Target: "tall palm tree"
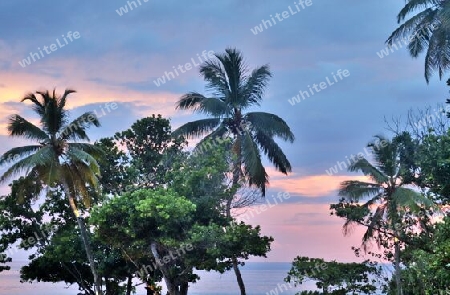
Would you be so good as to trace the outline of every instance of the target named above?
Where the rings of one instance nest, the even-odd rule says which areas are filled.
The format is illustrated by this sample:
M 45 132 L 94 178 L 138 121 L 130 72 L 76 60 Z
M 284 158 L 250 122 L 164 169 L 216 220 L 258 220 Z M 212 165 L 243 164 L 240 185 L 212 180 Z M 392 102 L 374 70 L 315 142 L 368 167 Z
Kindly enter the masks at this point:
M 269 79 L 271 75 L 268 65 L 258 67 L 249 73 L 240 51 L 233 49 L 226 49 L 224 54 L 215 54 L 215 59 L 207 61 L 200 67 L 200 71 L 213 97 L 208 97 L 196 92 L 191 92 L 182 96 L 177 103 L 177 109 L 190 110 L 211 116 L 208 118 L 186 123 L 174 131 L 174 135 L 182 135 L 188 138 L 198 137 L 207 134 L 198 145 L 221 138 L 230 137 L 232 141 L 232 150 L 235 157 L 233 165 L 233 186 L 242 181 L 261 190 L 264 196 L 269 179 L 261 160 L 261 152 L 263 152 L 279 171 L 285 174 L 291 171 L 291 165 L 287 158 L 273 138 L 278 137 L 285 141 L 294 142 L 294 136 L 289 127 L 284 120 L 273 114 L 262 112 L 244 112 L 248 107 L 259 106 Z M 233 266 L 242 295 L 245 295 L 245 288 L 239 268 L 237 259 L 232 257 Z M 226 210 L 227 217 L 231 217 L 231 210 L 232 198 L 227 201 Z
M 352 202 L 366 201 L 357 208 L 364 209 L 370 220 L 363 238 L 363 246 L 375 239 L 379 245 L 383 242 L 381 235 L 375 236 L 381 232 L 387 233 L 393 238 L 394 244 L 395 274 L 398 295 L 402 295 L 401 280 L 400 255 L 401 241 L 401 213 L 404 208 L 413 212 L 418 211 L 421 205 L 430 206 L 432 202 L 415 190 L 404 186 L 412 184 L 408 175 L 411 171 L 407 161 L 402 160 L 407 156 L 407 142 L 404 135 L 388 140 L 381 136 L 375 136 L 376 140 L 368 144 L 373 154 L 374 164 L 370 163 L 366 158 L 359 158 L 347 168 L 352 172 L 361 172 L 370 178 L 371 182 L 352 180 L 342 182 L 339 195 Z M 344 225 L 344 232 L 348 232 L 349 228 L 356 223 L 355 219 L 348 218 Z
M 97 188 L 97 177 L 99 169 L 96 159 L 101 153 L 99 149 L 89 143 L 76 141 L 90 141 L 85 130 L 93 125 L 98 127 L 100 124 L 95 114 L 88 111 L 68 124 L 68 113 L 65 107 L 68 95 L 76 91 L 67 89 L 62 96 L 57 96 L 54 89 L 53 93 L 45 92 L 37 92 L 39 99 L 32 93 L 25 96 L 21 101 L 30 101 L 34 112 L 39 116 L 41 128 L 32 123 L 19 115 L 14 115 L 10 118 L 8 129 L 10 136 L 24 138 L 38 143 L 31 145 L 12 148 L 0 157 L 0 165 L 11 164 L 9 168 L 0 178 L 0 183 L 4 183 L 9 179 L 19 174 L 25 174 L 30 181 L 51 187 L 62 186 L 79 226 L 81 235 L 94 279 L 97 294 L 101 294 L 101 284 L 95 266 L 95 262 L 89 242 L 85 224 L 77 206 L 77 202 L 81 201 L 89 207 L 90 199 L 89 190 Z
M 426 51 L 425 64 L 425 77 L 427 84 L 434 71 L 438 71 L 440 79 L 446 71 L 450 69 L 450 1 L 444 0 L 407 0 L 405 5 L 401 10 L 397 16 L 398 23 L 404 22 L 390 35 L 386 42 L 389 45 L 395 45 L 396 42 L 408 40 L 408 50 L 411 56 L 415 58 L 421 53 Z M 413 16 L 406 20 L 407 16 L 413 14 Z

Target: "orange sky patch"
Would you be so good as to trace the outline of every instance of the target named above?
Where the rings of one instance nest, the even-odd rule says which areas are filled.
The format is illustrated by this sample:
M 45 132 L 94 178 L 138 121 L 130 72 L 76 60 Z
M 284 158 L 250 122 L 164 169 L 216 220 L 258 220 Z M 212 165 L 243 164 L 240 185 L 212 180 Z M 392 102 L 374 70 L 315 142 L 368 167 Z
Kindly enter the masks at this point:
M 270 187 L 274 188 L 294 194 L 299 194 L 303 196 L 313 197 L 326 196 L 331 194 L 340 188 L 340 183 L 346 180 L 350 180 L 369 181 L 369 180 L 366 176 L 362 176 L 334 175 L 333 176 L 327 175 L 299 176 L 294 175 L 284 178 L 276 178 L 270 180 Z

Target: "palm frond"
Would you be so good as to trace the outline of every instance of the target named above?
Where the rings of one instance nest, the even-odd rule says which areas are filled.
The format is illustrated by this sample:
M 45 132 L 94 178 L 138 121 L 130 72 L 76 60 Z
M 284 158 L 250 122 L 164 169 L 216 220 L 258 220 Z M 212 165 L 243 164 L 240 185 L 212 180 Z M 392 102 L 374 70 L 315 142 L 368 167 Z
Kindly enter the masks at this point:
M 66 153 L 68 162 L 71 163 L 82 162 L 90 168 L 93 174 L 97 175 L 100 173 L 100 169 L 97 161 L 91 154 L 84 151 L 73 146 L 69 146 L 69 147 Z
M 225 102 L 219 99 L 215 98 L 209 98 L 195 92 L 190 92 L 190 93 L 183 95 L 177 104 L 177 108 L 182 109 L 190 109 L 196 112 L 207 114 L 216 117 L 221 117 L 226 116 L 230 114 L 230 112 Z
M 16 162 L 21 158 L 28 156 L 32 153 L 36 152 L 38 150 L 43 147 L 40 145 L 33 145 L 29 146 L 26 146 L 13 148 L 8 151 L 1 156 L 0 159 L 0 166 L 11 163 Z
M 428 83 L 433 73 L 437 70 L 440 80 L 444 73 L 449 70 L 450 66 L 450 51 L 449 47 L 450 45 L 448 39 L 450 35 L 447 30 L 441 27 L 434 30 L 429 42 L 429 45 L 425 59 L 425 78 Z
M 245 115 L 244 120 L 250 122 L 251 128 L 257 131 L 266 133 L 270 137 L 276 136 L 284 140 L 292 143 L 295 139 L 294 135 L 285 121 L 276 115 L 264 112 L 250 112 Z
M 435 204 L 428 198 L 419 192 L 413 190 L 413 189 L 401 187 L 398 187 L 392 195 L 392 199 L 395 200 L 396 204 L 404 208 L 408 208 L 414 212 L 418 212 L 422 206 L 429 208 Z
M 10 167 L 0 178 L 0 183 L 4 183 L 9 179 L 14 176 L 24 172 L 28 172 L 35 167 L 40 166 L 48 166 L 57 159 L 55 154 L 52 148 L 48 147 L 43 147 L 33 154 L 17 162 Z
M 91 205 L 91 200 L 92 198 L 90 188 L 95 191 L 99 189 L 98 179 L 92 171 L 90 167 L 81 162 L 74 162 L 66 164 L 66 168 L 71 178 L 71 191 L 73 191 L 75 195 L 81 197 L 81 200 L 88 209 Z
M 36 166 L 32 169 L 28 175 L 34 174 L 36 179 L 38 179 L 44 183 L 45 184 L 51 187 L 55 187 L 59 182 L 61 179 L 62 175 L 61 170 L 61 166 L 58 161 L 53 161 L 48 164 L 49 165 L 41 166 Z
M 254 104 L 259 105 L 259 103 L 262 99 L 264 92 L 269 80 L 272 75 L 268 65 L 264 65 L 252 71 L 251 75 L 248 77 L 243 88 L 241 95 L 244 100 L 240 103 L 244 107 Z
M 395 177 L 399 171 L 401 164 L 399 160 L 400 154 L 400 149 L 399 142 L 395 143 L 387 139 L 383 136 L 377 135 L 374 140 L 369 143 L 368 146 L 371 150 L 375 161 L 375 165 L 374 166 L 379 172 L 383 174 L 388 178 L 387 176 Z
M 193 153 L 200 153 L 209 149 L 212 147 L 213 148 L 216 143 L 222 143 L 227 132 L 228 131 L 226 127 L 222 124 L 220 124 L 215 130 L 206 136 L 198 143 L 194 149 Z
M 386 44 L 391 45 L 393 44 L 400 39 L 408 37 L 415 32 L 417 32 L 418 27 L 420 27 L 424 24 L 424 20 L 428 17 L 430 13 L 434 12 L 428 8 L 427 10 L 423 11 L 412 17 L 397 28 L 397 29 L 393 31 L 386 41 Z
M 66 89 L 64 93 L 59 100 L 58 106 L 59 106 L 60 111 L 63 111 L 65 107 L 68 95 L 72 93 L 76 93 L 76 90 L 70 89 Z
M 292 171 L 291 165 L 286 156 L 282 150 L 274 140 L 264 132 L 256 132 L 254 138 L 256 142 L 263 152 L 274 165 L 276 169 L 285 174 Z
M 352 180 L 347 181 L 343 181 L 339 190 L 338 195 L 346 198 L 351 201 L 359 202 L 361 199 L 373 197 L 379 194 L 380 190 L 382 188 L 379 184 L 373 183 L 369 183 L 360 181 Z
M 33 104 L 32 109 L 41 117 L 45 115 L 45 106 L 40 102 L 39 101 L 35 95 L 36 94 L 30 93 L 25 96 L 25 97 L 21 99 L 21 102 L 24 102 L 28 100 L 32 102 Z
M 350 172 L 362 172 L 364 175 L 368 176 L 372 179 L 377 183 L 379 184 L 387 182 L 389 178 L 370 163 L 367 159 L 363 158 L 361 158 L 352 163 L 348 168 L 349 173 Z
M 437 18 L 439 19 L 440 23 L 440 27 L 446 31 L 449 31 L 450 27 L 450 3 L 447 1 L 440 1 L 440 5 L 439 6 L 436 10 L 438 15 Z
M 87 143 L 68 143 L 69 148 L 75 148 L 83 151 L 89 154 L 95 158 L 97 160 L 101 158 L 101 157 L 105 155 L 105 153 L 103 149 L 95 145 Z
M 202 64 L 200 68 L 200 73 L 204 79 L 207 83 L 206 88 L 215 96 L 226 98 L 229 98 L 231 95 L 231 91 L 226 74 L 222 65 L 218 59 L 216 60 L 209 60 Z
M 175 130 L 172 134 L 175 137 L 180 136 L 184 136 L 187 138 L 193 138 L 201 136 L 214 130 L 220 123 L 220 119 L 216 118 L 211 118 L 207 119 L 203 119 L 187 123 L 181 126 Z
M 57 134 L 64 125 L 66 124 L 68 115 L 66 110 L 59 108 L 59 101 L 54 89 L 52 95 L 48 90 L 44 92 L 39 91 L 35 92 L 40 95 L 43 101 L 44 113 L 40 117 L 42 126 L 44 131 L 45 131 L 53 136 Z
M 201 101 L 207 97 L 204 96 L 196 92 L 189 92 L 181 97 L 179 101 L 176 104 L 176 109 L 187 110 L 196 110 L 198 107 Z
M 265 187 L 268 182 L 268 176 L 262 163 L 260 153 L 258 148 L 249 133 L 245 133 L 242 137 L 242 160 L 244 164 L 244 174 L 248 180 L 250 186 L 254 185 L 262 190 L 263 195 L 265 195 Z
M 362 240 L 362 244 L 365 245 L 372 239 L 374 238 L 374 235 L 380 227 L 380 223 L 382 223 L 386 212 L 386 208 L 385 204 L 381 204 L 383 205 L 378 206 L 374 213 L 365 233 L 363 236 Z M 380 245 L 380 241 L 377 241 L 377 244 Z
M 435 6 L 439 5 L 441 1 L 439 0 L 414 0 L 410 1 L 407 1 L 407 3 L 401 10 L 397 16 L 397 19 L 398 23 L 402 22 L 409 14 L 414 12 L 419 9 L 426 8 L 427 10 L 429 9 L 433 9 L 436 7 Z
M 23 138 L 37 141 L 42 142 L 47 142 L 49 139 L 48 135 L 41 129 L 25 119 L 19 115 L 14 115 L 10 118 L 9 123 L 7 128 L 10 135 L 16 137 L 23 137 Z
M 230 91 L 230 103 L 235 106 L 239 104 L 239 94 L 245 75 L 247 68 L 243 61 L 243 57 L 240 51 L 236 49 L 231 48 L 227 48 L 224 54 L 216 54 L 217 59 L 220 61 L 222 66 L 225 71 Z
M 100 127 L 100 123 L 97 116 L 94 112 L 86 112 L 74 120 L 66 126 L 61 130 L 61 139 L 66 140 L 84 140 L 88 141 L 90 140 L 86 132 L 86 130 L 92 126 Z
M 411 31 L 409 39 L 408 50 L 411 56 L 415 58 L 421 53 L 425 50 L 425 48 L 429 47 L 429 42 L 434 31 L 437 25 L 435 15 L 436 17 L 436 11 L 431 11 L 427 13 L 420 23 L 417 24 L 415 28 Z
M 231 115 L 231 111 L 226 104 L 226 103 L 219 99 L 215 98 L 206 98 L 199 104 L 198 109 L 201 113 L 208 114 L 215 117 L 223 117 Z
M 391 45 L 401 37 L 409 37 L 408 49 L 411 56 L 416 57 L 426 49 L 425 64 L 425 72 L 424 74 L 427 84 L 434 72 L 438 72 L 440 80 L 450 68 L 450 44 L 449 40 L 450 34 L 450 5 L 448 1 L 434 0 L 409 0 L 398 15 L 398 22 L 404 21 L 408 15 L 418 10 L 422 10 L 407 20 L 393 32 L 386 42 Z

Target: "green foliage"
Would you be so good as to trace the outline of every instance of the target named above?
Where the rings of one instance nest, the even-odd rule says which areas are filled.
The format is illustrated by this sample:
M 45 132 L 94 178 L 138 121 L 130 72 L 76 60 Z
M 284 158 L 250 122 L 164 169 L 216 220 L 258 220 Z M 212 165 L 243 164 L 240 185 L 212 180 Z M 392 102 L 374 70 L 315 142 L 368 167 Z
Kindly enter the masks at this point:
M 225 206 L 239 186 L 228 187 L 231 141 L 223 141 L 210 150 L 190 155 L 180 151 L 184 144 L 182 139 L 172 139 L 168 120 L 154 116 L 139 121 L 129 130 L 116 134 L 115 138 L 102 139 L 93 146 L 79 143 L 68 143 L 69 149 L 65 150 L 66 145 L 56 145 L 73 158 L 83 162 L 63 162 L 61 170 L 43 154 L 49 151 L 56 153 L 62 150 L 46 148 L 36 159 L 35 172 L 13 183 L 12 193 L 0 201 L 0 208 L 4 213 L 0 218 L 0 254 L 17 242 L 24 248 L 35 251 L 30 257 L 30 263 L 20 271 L 23 281 L 65 282 L 69 284 L 77 284 L 84 293 L 93 294 L 94 282 L 91 265 L 84 261 L 83 245 L 77 235 L 81 230 L 75 226 L 75 219 L 64 196 L 66 192 L 59 186 L 47 188 L 45 199 L 38 209 L 33 207 L 33 201 L 41 194 L 43 185 L 49 179 L 56 179 L 51 184 L 56 184 L 62 178 L 72 193 L 94 197 L 95 204 L 87 221 L 94 234 L 89 244 L 93 251 L 99 276 L 103 279 L 107 295 L 131 290 L 127 283 L 133 278 L 139 278 L 149 286 L 157 288 L 155 284 L 163 277 L 179 287 L 199 279 L 193 272 L 194 268 L 221 271 L 229 270 L 232 266 L 231 256 L 246 261 L 251 255 L 266 256 L 273 238 L 261 235 L 260 227 L 232 223 L 225 213 Z M 54 232 L 38 243 L 31 245 L 24 243 L 35 231 L 41 230 L 49 225 L 56 226 Z M 67 129 L 61 138 L 80 138 L 85 135 L 78 128 Z M 24 150 L 13 150 L 2 157 L 8 162 L 19 152 L 23 154 L 36 152 L 34 146 Z M 158 263 L 178 250 L 190 248 L 179 255 L 158 267 Z M 8 268 L 7 263 L 12 259 L 7 255 L 0 255 L 1 270 Z M 98 194 L 94 189 L 97 183 L 96 172 L 101 172 L 100 185 L 105 194 Z M 89 202 L 78 204 L 78 209 L 85 210 Z M 35 138 L 43 134 L 31 128 Z M 154 178 L 144 177 L 146 172 L 153 173 Z M 22 206 L 17 206 L 16 200 L 22 200 Z M 83 122 L 78 122 L 76 126 L 85 126 Z M 49 176 L 43 181 L 38 177 Z M 30 162 L 21 162 L 21 167 Z M 61 127 L 65 121 L 61 119 Z
M 134 192 L 126 193 L 122 196 L 117 196 L 106 202 L 92 210 L 91 217 L 91 222 L 97 226 L 97 234 L 109 243 L 122 244 L 128 236 L 131 242 L 134 238 L 139 239 L 144 239 L 148 241 L 172 238 L 177 238 L 184 230 L 188 228 L 191 221 L 191 215 L 195 210 L 195 204 L 194 204 L 170 190 L 161 189 L 151 190 L 142 189 Z
M 260 228 L 242 224 L 230 225 L 230 219 L 225 217 L 223 205 L 235 191 L 235 188 L 228 189 L 225 181 L 227 177 L 229 153 L 225 142 L 201 155 L 197 154 L 186 157 L 174 157 L 162 181 L 167 188 L 160 186 L 150 189 L 142 189 L 126 192 L 121 195 L 110 198 L 92 210 L 91 220 L 98 238 L 105 243 L 123 252 L 123 257 L 135 264 L 144 276 L 144 280 L 149 278 L 141 270 L 147 265 L 157 264 L 157 257 L 149 249 L 154 245 L 159 257 L 163 257 L 187 245 L 192 245 L 192 249 L 184 254 L 169 261 L 155 271 L 156 275 L 160 274 L 178 286 L 186 282 L 194 282 L 199 278 L 193 274 L 193 268 L 199 269 L 214 270 L 222 272 L 232 268 L 231 256 L 247 260 L 251 255 L 264 256 L 270 249 L 272 238 L 261 236 Z M 150 272 L 149 276 L 155 275 Z
M 368 277 L 371 276 L 379 275 L 380 271 L 375 265 L 365 261 L 362 263 L 342 263 L 334 261 L 327 262 L 320 258 L 299 257 L 299 256 L 295 258 L 287 277 L 285 279 L 286 282 L 294 282 L 295 285 L 299 285 L 309 279 L 316 281 L 317 288 L 322 289 L 322 293 L 316 293 L 311 291 L 299 293 L 302 294 L 362 294 L 374 294 L 376 290 L 376 279 Z
M 247 260 L 251 256 L 256 256 L 265 257 L 270 250 L 270 245 L 273 241 L 273 237 L 261 236 L 260 226 L 253 227 L 242 222 L 238 224 L 236 222 L 226 226 L 222 226 L 215 224 L 211 224 L 207 226 L 194 226 L 191 231 L 190 243 L 197 249 L 202 249 L 203 254 L 214 259 L 208 259 L 203 261 L 198 265 L 196 265 L 196 269 L 215 270 L 222 273 L 232 268 L 232 257 Z M 243 261 L 240 265 L 244 265 Z
M 156 185 L 161 184 L 167 169 L 171 167 L 172 163 L 186 143 L 183 138 L 176 138 L 172 137 L 171 128 L 169 120 L 161 117 L 161 115 L 153 116 L 141 119 L 135 122 L 129 129 L 115 134 L 114 141 L 121 147 L 125 146 L 128 160 L 129 168 L 127 171 L 127 178 L 131 179 L 131 183 L 136 187 L 144 188 L 153 187 Z
M 450 217 L 446 216 L 443 221 L 435 224 L 433 231 L 427 242 L 427 250 L 412 246 L 405 248 L 405 257 L 404 262 L 406 267 L 403 273 L 403 279 L 405 282 L 405 291 L 420 295 L 440 294 L 437 292 L 442 292 L 446 295 L 450 287 Z
M 102 189 L 102 193 L 107 194 L 117 194 L 126 190 L 126 188 L 132 186 L 132 172 L 130 168 L 129 158 L 125 152 L 119 148 L 115 141 L 111 138 L 103 138 L 95 143 L 95 146 L 102 150 L 103 152 L 102 156 L 97 160 L 99 161 L 101 176 L 99 180 Z
M 450 184 L 447 182 L 450 177 L 450 130 L 446 134 L 438 135 L 432 133 L 425 136 L 423 140 L 418 147 L 416 159 L 417 164 L 420 168 L 420 176 L 418 180 L 418 183 L 421 187 L 429 189 L 430 196 L 440 203 L 447 204 L 450 199 Z

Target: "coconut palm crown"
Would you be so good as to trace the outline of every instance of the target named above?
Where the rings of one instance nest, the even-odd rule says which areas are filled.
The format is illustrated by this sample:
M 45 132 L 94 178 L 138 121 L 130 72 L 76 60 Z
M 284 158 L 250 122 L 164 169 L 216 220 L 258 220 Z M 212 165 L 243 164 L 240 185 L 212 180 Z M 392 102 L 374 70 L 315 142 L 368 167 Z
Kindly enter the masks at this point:
M 211 92 L 212 98 L 196 92 L 191 92 L 182 96 L 177 103 L 177 109 L 190 110 L 210 116 L 208 118 L 186 123 L 174 131 L 174 135 L 181 135 L 192 138 L 208 134 L 197 146 L 201 146 L 206 141 L 229 136 L 232 138 L 233 153 L 236 157 L 233 176 L 234 182 L 243 177 L 250 186 L 254 185 L 264 193 L 269 179 L 261 160 L 261 151 L 273 163 L 277 170 L 285 174 L 291 171 L 291 165 L 286 156 L 274 139 L 276 137 L 280 138 L 285 141 L 294 142 L 294 136 L 286 122 L 276 115 L 264 112 L 245 112 L 249 107 L 260 106 L 271 73 L 268 65 L 258 67 L 249 73 L 248 69 L 243 60 L 242 54 L 237 49 L 226 49 L 224 54 L 215 54 L 215 59 L 207 61 L 201 65 L 200 72 L 207 84 L 207 89 Z
M 389 45 L 395 45 L 395 42 L 408 41 L 403 43 L 407 44 L 408 50 L 411 56 L 415 58 L 422 52 L 426 52 L 425 61 L 425 78 L 428 84 L 430 78 L 436 70 L 439 74 L 440 79 L 446 71 L 450 69 L 450 1 L 436 0 L 407 0 L 405 5 L 398 14 L 397 19 L 398 23 L 404 22 L 390 35 L 386 42 Z M 407 18 L 410 14 L 415 14 L 408 19 Z
M 339 195 L 354 203 L 363 202 L 357 207 L 365 210 L 366 216 L 369 220 L 366 231 L 362 239 L 364 250 L 371 240 L 375 239 L 378 245 L 383 245 L 383 236 L 376 233 L 387 232 L 393 238 L 394 244 L 395 273 L 398 295 L 402 294 L 401 281 L 400 254 L 401 250 L 400 243 L 403 227 L 401 217 L 403 211 L 419 212 L 421 207 L 428 207 L 433 205 L 431 201 L 416 190 L 407 186 L 412 184 L 410 176 L 411 170 L 407 161 L 402 161 L 407 157 L 409 140 L 406 134 L 394 138 L 392 141 L 380 136 L 376 136 L 376 140 L 367 145 L 371 148 L 374 161 L 374 165 L 365 158 L 359 158 L 347 168 L 352 172 L 360 172 L 369 177 L 370 181 L 351 180 L 342 182 Z M 360 216 L 355 220 L 349 217 L 344 225 L 344 233 L 348 233 L 352 225 L 360 223 Z
M 89 143 L 77 141 L 90 141 L 85 130 L 91 126 L 101 126 L 95 114 L 91 112 L 86 112 L 71 122 L 68 122 L 68 113 L 65 108 L 68 95 L 76 91 L 67 89 L 62 96 L 57 96 L 55 92 L 36 92 L 37 96 L 31 92 L 20 101 L 32 101 L 32 109 L 39 116 L 41 128 L 19 115 L 14 115 L 9 119 L 8 130 L 10 136 L 22 138 L 36 142 L 37 144 L 12 148 L 0 157 L 0 165 L 12 164 L 0 178 L 0 182 L 5 182 L 13 177 L 24 173 L 28 177 L 46 185 L 52 186 L 59 184 L 70 190 L 70 196 L 80 196 L 86 205 L 89 205 L 90 198 L 88 192 L 88 187 L 97 188 L 97 176 L 99 172 L 99 167 L 96 158 L 102 153 L 99 149 Z

